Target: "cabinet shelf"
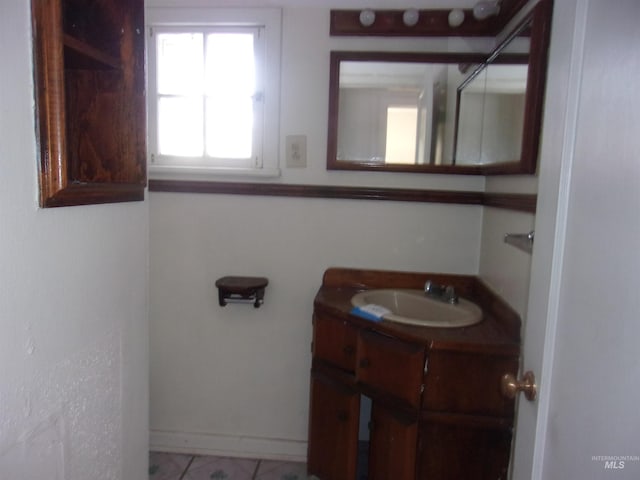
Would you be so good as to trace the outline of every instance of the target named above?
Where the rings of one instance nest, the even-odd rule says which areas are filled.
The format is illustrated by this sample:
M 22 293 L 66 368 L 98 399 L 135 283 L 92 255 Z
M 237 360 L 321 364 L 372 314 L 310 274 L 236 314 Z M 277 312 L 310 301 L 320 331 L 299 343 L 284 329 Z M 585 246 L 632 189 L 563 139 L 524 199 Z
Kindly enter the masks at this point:
M 65 68 L 72 69 L 117 69 L 121 68 L 121 63 L 119 59 L 108 54 L 68 34 L 63 34 L 63 42 L 65 49 Z

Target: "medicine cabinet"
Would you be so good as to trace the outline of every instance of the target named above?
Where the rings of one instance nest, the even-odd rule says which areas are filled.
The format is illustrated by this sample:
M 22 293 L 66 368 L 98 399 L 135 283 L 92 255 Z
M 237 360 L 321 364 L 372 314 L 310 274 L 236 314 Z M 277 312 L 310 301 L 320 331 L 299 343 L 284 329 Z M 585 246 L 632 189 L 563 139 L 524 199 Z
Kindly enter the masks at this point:
M 53 207 L 143 200 L 146 180 L 144 73 L 144 8 L 142 0 L 32 0 L 32 23 L 34 43 L 34 73 L 37 138 L 40 156 L 40 206 Z

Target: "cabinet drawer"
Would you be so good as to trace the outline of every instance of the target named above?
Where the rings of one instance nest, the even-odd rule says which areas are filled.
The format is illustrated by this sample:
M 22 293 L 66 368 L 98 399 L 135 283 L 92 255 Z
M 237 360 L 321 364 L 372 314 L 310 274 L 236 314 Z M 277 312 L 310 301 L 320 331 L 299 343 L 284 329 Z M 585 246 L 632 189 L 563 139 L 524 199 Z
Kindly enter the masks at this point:
M 359 383 L 364 384 L 407 403 L 412 407 L 419 407 L 423 380 L 423 373 L 425 357 L 425 351 L 422 346 L 398 340 L 369 331 L 361 331 L 358 336 L 357 347 L 357 353 L 356 378 Z
M 314 357 L 320 359 L 338 367 L 351 372 L 355 372 L 357 339 L 357 329 L 343 320 L 319 314 L 315 314 L 313 318 L 314 328 L 313 351 Z

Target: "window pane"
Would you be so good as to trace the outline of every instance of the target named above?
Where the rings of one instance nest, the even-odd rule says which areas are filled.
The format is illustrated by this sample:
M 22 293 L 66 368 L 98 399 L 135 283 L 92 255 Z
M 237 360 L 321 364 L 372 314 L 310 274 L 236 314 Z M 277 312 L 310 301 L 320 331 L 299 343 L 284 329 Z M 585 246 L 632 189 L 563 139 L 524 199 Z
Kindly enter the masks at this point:
M 172 97 L 170 98 L 160 98 L 158 106 L 158 127 L 159 153 L 163 155 L 184 156 L 194 157 L 203 155 L 203 111 L 201 98 Z
M 206 94 L 210 96 L 225 94 L 250 96 L 254 94 L 255 84 L 254 34 L 250 33 L 216 33 L 207 35 L 206 70 Z
M 205 89 L 207 97 L 206 104 L 206 155 L 216 158 L 245 159 L 252 157 L 253 117 L 253 97 L 255 90 L 255 74 L 254 37 L 253 33 L 214 33 L 207 35 L 206 62 L 206 76 Z
M 184 33 L 176 34 L 162 33 L 157 36 L 158 51 L 157 56 L 157 62 L 158 94 L 184 95 L 202 95 L 203 89 L 203 33 Z
M 207 122 L 206 135 L 207 155 L 216 158 L 250 158 L 252 154 L 253 107 L 251 99 L 225 98 L 207 98 Z

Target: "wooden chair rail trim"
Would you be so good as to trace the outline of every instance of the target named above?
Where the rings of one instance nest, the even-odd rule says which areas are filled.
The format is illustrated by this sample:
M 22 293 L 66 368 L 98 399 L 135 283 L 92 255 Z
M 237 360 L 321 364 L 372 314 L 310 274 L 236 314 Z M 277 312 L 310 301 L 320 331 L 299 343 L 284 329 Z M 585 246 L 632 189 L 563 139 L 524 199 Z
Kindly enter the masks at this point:
M 169 180 L 149 180 L 149 191 L 156 192 L 245 195 L 314 198 L 354 199 L 454 204 L 473 205 L 482 205 L 531 213 L 535 213 L 537 196 L 533 194 L 489 193 L 466 191 L 415 189 L 399 189 L 395 188 L 289 184 L 229 182 L 187 181 Z

